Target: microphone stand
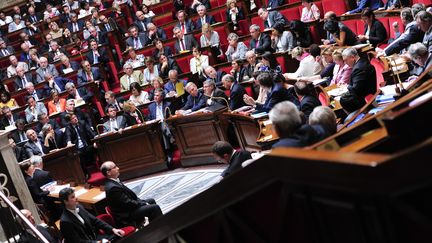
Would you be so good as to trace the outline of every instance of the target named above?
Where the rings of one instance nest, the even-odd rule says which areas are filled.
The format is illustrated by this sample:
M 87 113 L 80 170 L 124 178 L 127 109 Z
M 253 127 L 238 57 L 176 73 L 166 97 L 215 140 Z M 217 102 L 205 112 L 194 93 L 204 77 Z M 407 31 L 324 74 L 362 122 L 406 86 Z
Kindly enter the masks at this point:
M 100 136 L 100 134 L 99 127 L 102 126 L 103 128 L 104 124 L 99 124 L 97 125 L 96 126 L 96 130 L 99 136 Z
M 222 97 L 216 97 L 205 95 L 211 99 L 216 99 L 223 100 L 226 104 L 229 112 L 232 112 L 231 108 L 230 110 L 229 102 L 227 101 L 228 100 Z
M 141 117 L 142 123 L 141 124 L 145 123 L 145 121 L 144 117 L 142 113 L 139 109 L 140 108 L 136 107 L 136 110 L 140 117 Z

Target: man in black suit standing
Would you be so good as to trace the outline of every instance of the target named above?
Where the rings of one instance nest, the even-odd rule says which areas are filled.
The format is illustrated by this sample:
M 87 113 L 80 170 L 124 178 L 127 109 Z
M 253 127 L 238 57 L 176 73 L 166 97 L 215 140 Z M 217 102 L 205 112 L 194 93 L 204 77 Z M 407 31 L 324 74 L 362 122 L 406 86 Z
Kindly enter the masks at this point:
M 92 215 L 80 205 L 79 205 L 73 189 L 68 187 L 63 189 L 59 193 L 59 198 L 65 208 L 64 209 L 60 219 L 60 229 L 66 243 L 87 242 L 110 242 L 108 241 L 102 241 L 103 239 L 110 240 L 116 236 L 121 237 L 125 234 L 123 230 L 114 228 L 108 224 Z M 107 235 L 100 235 L 98 230 L 103 230 Z
M 218 141 L 213 145 L 212 150 L 213 156 L 219 161 L 225 164 L 228 164 L 228 167 L 222 172 L 221 177 L 225 178 L 236 172 L 242 168 L 242 163 L 247 160 L 252 159 L 250 151 L 243 150 L 235 151 L 233 147 L 228 142 L 222 141 Z
M 42 187 L 44 185 L 53 181 L 53 179 L 48 171 L 43 170 L 43 160 L 41 156 L 33 155 L 35 156 L 30 157 L 30 163 L 34 166 L 35 170 L 33 174 L 33 179 L 38 187 Z
M 224 86 L 226 90 L 230 90 L 230 95 L 229 99 L 230 103 L 230 108 L 231 110 L 235 110 L 242 107 L 242 106 L 246 106 L 246 102 L 245 104 L 243 97 L 245 93 L 246 94 L 245 90 L 240 84 L 236 83 L 235 84 L 235 80 L 233 76 L 229 74 L 226 74 L 222 79 L 223 86 Z
M 105 185 L 106 198 L 109 206 L 117 223 L 125 226 L 129 225 L 140 226 L 144 221 L 146 216 L 151 221 L 161 216 L 162 212 L 160 208 L 156 203 L 154 199 L 149 199 L 143 200 L 137 197 L 135 193 L 119 181 L 119 169 L 114 162 L 108 161 L 103 163 L 100 169 L 102 173 L 107 179 Z
M 252 24 L 249 29 L 251 36 L 250 44 L 250 48 L 248 49 L 254 50 L 256 54 L 262 54 L 267 51 L 271 52 L 272 51 L 271 44 L 271 40 L 268 34 L 264 33 L 262 33 L 259 26 L 255 24 Z
M 377 88 L 376 73 L 375 67 L 371 65 L 369 60 L 366 58 L 360 58 L 355 48 L 351 47 L 345 49 L 342 54 L 344 62 L 349 66 L 352 67 L 352 72 L 350 76 L 350 82 L 348 86 L 348 90 L 351 95 L 355 95 L 360 99 L 364 99 L 367 95 L 375 93 Z
M 173 32 L 177 39 L 174 45 L 176 53 L 179 53 L 183 51 L 192 51 L 192 47 L 199 47 L 199 45 L 197 41 L 193 36 L 194 35 L 184 35 L 184 34 L 179 27 L 175 27 Z

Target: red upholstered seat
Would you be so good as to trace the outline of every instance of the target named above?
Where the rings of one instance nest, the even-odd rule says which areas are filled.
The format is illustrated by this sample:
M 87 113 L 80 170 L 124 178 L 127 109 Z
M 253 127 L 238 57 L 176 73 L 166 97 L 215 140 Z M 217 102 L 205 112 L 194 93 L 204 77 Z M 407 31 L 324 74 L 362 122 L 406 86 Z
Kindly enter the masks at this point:
M 329 11 L 334 11 L 338 16 L 343 14 L 343 13 L 347 12 L 347 8 L 345 0 L 323 0 L 322 3 L 323 10 L 323 14 Z
M 294 3 L 301 2 L 301 0 L 288 0 L 289 5 L 290 4 Z
M 164 14 L 159 17 L 154 19 L 154 22 L 156 26 L 160 26 L 162 25 L 173 21 L 172 16 L 173 15 L 169 12 L 168 14 Z
M 228 39 L 227 41 L 228 34 L 227 34 L 225 25 L 224 25 L 217 27 L 213 30 L 216 31 L 218 33 L 219 37 L 219 38 L 221 45 L 228 44 Z
M 289 20 L 291 21 L 294 20 L 300 20 L 300 16 L 301 12 L 300 12 L 298 7 L 293 7 L 295 8 L 290 8 L 282 10 L 279 12 L 283 15 Z
M 89 180 L 88 178 L 87 183 L 93 186 L 99 186 L 104 184 L 106 178 L 103 175 L 100 171 L 95 171 L 97 172 L 90 173 Z
M 172 159 L 173 166 L 174 168 L 178 168 L 181 167 L 181 155 L 180 150 L 176 149 L 175 151 L 174 149 L 173 156 L 173 161 Z
M 100 214 L 102 215 L 98 215 L 97 218 L 109 224 L 114 227 L 116 226 L 116 225 L 113 218 L 110 214 Z M 135 232 L 135 227 L 131 226 L 128 226 L 121 228 L 124 232 L 124 236 L 127 236 Z M 102 230 L 100 230 L 100 233 L 102 234 L 106 233 Z
M 264 30 L 265 29 L 263 20 L 258 16 L 256 16 L 251 19 L 251 24 L 255 24 L 259 26 L 260 26 L 261 30 Z
M 254 94 L 251 86 L 246 86 L 248 87 L 245 87 L 246 94 L 251 97 L 254 97 Z
M 355 33 L 357 34 L 358 33 L 357 30 L 357 21 L 359 20 L 347 20 L 342 22 Z
M 190 72 L 190 68 L 189 61 L 193 56 L 192 55 L 189 55 L 179 58 L 176 59 L 179 66 L 183 73 L 185 73 Z
M 239 26 L 239 31 L 237 31 L 237 34 L 240 36 L 249 35 L 249 26 L 250 26 L 248 21 L 246 20 L 241 20 L 238 22 Z
M 425 4 L 427 6 L 428 6 L 432 5 L 432 0 L 413 0 L 412 3 L 414 4 L 418 3 Z
M 394 22 L 398 22 L 399 28 L 399 32 L 402 33 L 403 33 L 404 29 L 404 26 L 400 17 L 390 17 L 388 18 L 389 28 L 389 36 L 390 38 L 394 38 L 395 37 L 395 33 L 393 28 L 393 24 Z

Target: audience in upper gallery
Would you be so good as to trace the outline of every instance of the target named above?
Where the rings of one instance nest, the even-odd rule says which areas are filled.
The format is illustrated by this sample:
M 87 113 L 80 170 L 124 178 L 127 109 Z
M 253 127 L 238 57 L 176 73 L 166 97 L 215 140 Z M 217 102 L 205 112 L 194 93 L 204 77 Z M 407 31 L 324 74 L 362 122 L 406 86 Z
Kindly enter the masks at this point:
M 294 20 L 290 22 L 289 28 L 292 33 L 294 37 L 294 46 L 299 46 L 305 48 L 309 47 L 312 43 L 312 38 L 309 27 L 304 23 L 300 21 L 296 20 Z
M 229 25 L 229 28 L 234 31 L 237 31 L 239 28 L 239 21 L 244 19 L 245 17 L 243 12 L 241 8 L 237 6 L 237 1 L 235 0 L 227 0 L 226 5 L 227 9 L 225 13 L 226 17 L 225 19 Z
M 271 52 L 272 50 L 271 45 L 271 41 L 270 37 L 267 33 L 263 32 L 261 32 L 261 30 L 259 26 L 255 24 L 254 24 L 249 27 L 249 32 L 251 36 L 250 44 L 250 48 L 248 49 L 254 50 L 256 54 L 262 54 L 266 52 Z
M 212 152 L 217 161 L 220 161 L 221 163 L 228 164 L 228 166 L 220 175 L 223 179 L 238 171 L 242 168 L 242 163 L 247 160 L 252 159 L 251 152 L 244 150 L 235 151 L 231 144 L 227 142 L 223 141 L 219 141 L 212 145 Z
M 273 26 L 271 33 L 271 48 L 272 48 L 274 52 L 286 52 L 286 51 L 290 52 L 294 47 L 295 46 L 293 34 L 289 31 L 285 30 L 285 26 L 281 24 L 278 23 Z
M 223 86 L 226 90 L 230 90 L 229 101 L 230 102 L 229 106 L 230 110 L 235 110 L 242 107 L 246 105 L 246 104 L 243 99 L 243 97 L 246 93 L 245 88 L 238 83 L 236 83 L 234 78 L 231 74 L 227 74 L 223 76 L 222 81 Z
M 284 101 L 275 105 L 269 113 L 269 118 L 272 123 L 276 133 L 280 138 L 277 143 L 273 144 L 272 148 L 285 147 L 304 147 L 312 144 L 319 141 L 326 136 L 326 132 L 321 125 L 316 125 L 302 124 L 302 120 L 301 115 L 295 104 L 289 101 Z
M 300 20 L 305 23 L 310 22 L 316 21 L 320 19 L 320 11 L 318 7 L 314 4 L 312 0 L 302 0 L 302 6 L 303 6 Z
M 262 19 L 264 23 L 264 27 L 266 30 L 268 29 L 275 28 L 273 27 L 277 24 L 281 24 L 283 26 L 289 25 L 288 24 L 288 20 L 279 12 L 275 10 L 269 12 L 265 7 L 263 7 L 258 10 L 258 16 Z
M 359 42 L 371 44 L 375 47 L 379 44 L 383 43 L 387 38 L 387 32 L 382 22 L 376 19 L 374 12 L 368 8 L 364 8 L 361 14 L 362 21 L 364 22 L 364 34 L 362 35 L 358 35 Z
M 200 4 L 195 8 L 197 9 L 198 17 L 196 22 L 195 25 L 197 29 L 202 29 L 202 26 L 205 24 L 211 25 L 216 23 L 216 21 L 213 16 L 207 14 L 207 8 L 205 5 L 201 4 Z M 200 2 L 196 0 L 194 0 L 197 2 Z M 206 0 L 207 2 L 209 1 L 207 0 Z
M 354 32 L 346 26 L 344 25 L 340 25 L 338 21 L 333 20 L 329 20 L 324 23 L 324 30 L 325 30 L 331 34 L 335 42 L 338 46 L 352 46 L 356 45 L 360 43 L 359 40 Z
M 309 122 L 308 120 L 309 125 L 318 125 L 322 126 L 326 133 L 325 137 L 335 134 L 337 131 L 337 123 L 336 119 L 337 117 L 335 113 L 330 107 L 324 106 L 318 106 L 313 109 L 313 110 L 309 117 Z
M 348 92 L 352 95 L 356 96 L 360 99 L 365 99 L 365 97 L 376 92 L 377 87 L 376 72 L 375 67 L 371 65 L 369 59 L 365 57 L 361 58 L 358 54 L 356 48 L 350 47 L 343 51 L 342 55 L 345 63 L 351 67 L 352 67 L 352 72 L 350 77 L 350 81 L 348 87 Z
M 295 47 L 291 52 L 292 57 L 300 62 L 298 69 L 293 73 L 285 73 L 284 75 L 286 79 L 290 79 L 295 80 L 299 78 L 314 76 L 319 74 L 321 70 L 321 66 L 310 53 L 305 51 L 303 48 L 299 47 Z
M 378 51 L 377 57 L 384 55 L 389 56 L 396 53 L 400 53 L 403 49 L 407 48 L 410 44 L 418 42 L 422 42 L 424 36 L 424 32 L 420 29 L 413 17 L 414 11 L 416 15 L 418 10 L 407 8 L 403 8 L 400 13 L 400 17 L 402 22 L 405 27 L 405 31 L 397 38 L 392 42 L 383 50 L 377 48 L 377 53 Z
M 230 33 L 227 38 L 229 44 L 226 52 L 225 53 L 226 56 L 228 61 L 236 60 L 237 59 L 241 59 L 239 60 L 245 59 L 246 52 L 249 51 L 247 47 L 243 42 L 239 41 L 239 37 L 238 35 L 234 33 Z
M 432 14 L 426 11 L 420 11 L 416 16 L 416 22 L 421 31 L 425 32 L 422 43 L 428 48 L 429 52 L 432 52 Z
M 367 8 L 367 7 L 373 11 L 374 11 L 384 6 L 382 0 L 360 0 L 358 1 L 357 2 L 357 8 L 356 8 L 345 13 L 346 14 L 351 14 L 360 13 L 363 9 Z

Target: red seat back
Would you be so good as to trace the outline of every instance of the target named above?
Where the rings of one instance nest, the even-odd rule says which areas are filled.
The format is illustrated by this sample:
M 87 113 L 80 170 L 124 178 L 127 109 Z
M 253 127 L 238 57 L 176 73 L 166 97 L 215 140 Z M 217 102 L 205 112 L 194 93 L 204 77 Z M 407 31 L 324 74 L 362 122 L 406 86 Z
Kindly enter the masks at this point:
M 322 0 L 323 14 L 324 14 L 329 11 L 331 11 L 335 12 L 337 16 L 339 16 L 346 12 L 347 12 L 347 8 L 345 0 Z
M 265 29 L 263 20 L 258 16 L 256 16 L 252 18 L 251 21 L 252 24 L 256 24 L 256 25 L 260 26 L 261 30 L 264 30 Z
M 283 15 L 290 21 L 295 20 L 300 20 L 301 13 L 297 7 L 293 7 L 295 8 L 290 8 L 282 10 L 279 12 Z

